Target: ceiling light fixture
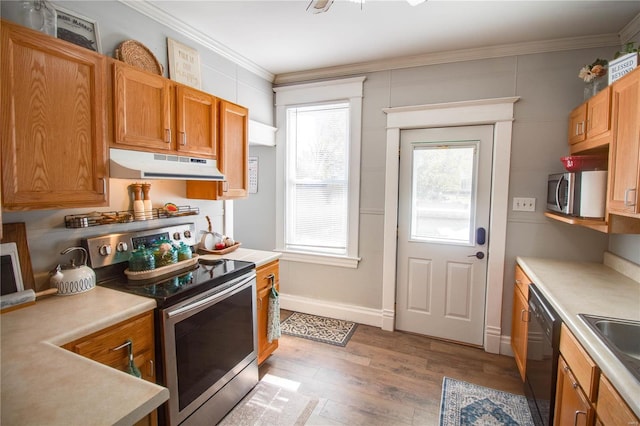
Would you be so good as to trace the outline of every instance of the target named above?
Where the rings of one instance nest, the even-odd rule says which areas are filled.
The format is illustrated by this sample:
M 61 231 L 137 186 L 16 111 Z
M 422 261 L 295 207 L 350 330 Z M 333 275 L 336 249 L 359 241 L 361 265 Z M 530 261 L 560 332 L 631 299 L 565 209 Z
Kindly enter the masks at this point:
M 331 6 L 334 0 L 310 0 L 306 10 L 310 12 L 315 14 L 320 13 L 327 12 Z M 412 6 L 416 6 L 428 0 L 405 0 Z M 366 0 L 349 0 L 355 3 L 360 3 L 361 7 Z
M 314 14 L 321 13 L 328 11 L 334 0 L 311 0 L 306 10 Z

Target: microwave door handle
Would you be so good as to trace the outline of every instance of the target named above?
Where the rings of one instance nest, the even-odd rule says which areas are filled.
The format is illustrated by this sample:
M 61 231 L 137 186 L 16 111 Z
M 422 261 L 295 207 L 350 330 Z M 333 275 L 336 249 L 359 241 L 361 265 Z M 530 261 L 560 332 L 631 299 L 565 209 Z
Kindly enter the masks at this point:
M 563 211 L 563 208 L 561 204 L 560 197 L 560 193 L 561 185 L 563 181 L 565 178 L 564 176 L 561 176 L 557 183 L 556 187 L 555 196 L 555 201 L 556 205 L 560 211 Z

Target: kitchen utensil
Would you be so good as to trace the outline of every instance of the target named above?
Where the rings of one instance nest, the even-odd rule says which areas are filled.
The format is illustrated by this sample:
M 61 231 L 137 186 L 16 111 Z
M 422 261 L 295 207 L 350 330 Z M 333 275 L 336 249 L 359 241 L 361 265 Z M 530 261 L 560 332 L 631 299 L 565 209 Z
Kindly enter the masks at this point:
M 208 231 L 204 231 L 201 240 L 201 247 L 205 249 L 210 251 L 215 248 L 215 244 L 222 241 L 222 235 L 212 230 L 212 225 L 209 216 L 205 216 L 208 223 Z
M 57 295 L 69 295 L 76 294 L 88 291 L 94 288 L 96 283 L 96 278 L 95 273 L 91 268 L 86 265 L 87 259 L 87 251 L 82 247 L 71 247 L 62 251 L 61 254 L 65 255 L 71 252 L 78 250 L 82 251 L 83 255 L 81 261 L 82 265 L 76 265 L 74 259 L 71 259 L 69 264 L 58 264 L 51 273 L 50 282 L 50 286 L 57 288 Z

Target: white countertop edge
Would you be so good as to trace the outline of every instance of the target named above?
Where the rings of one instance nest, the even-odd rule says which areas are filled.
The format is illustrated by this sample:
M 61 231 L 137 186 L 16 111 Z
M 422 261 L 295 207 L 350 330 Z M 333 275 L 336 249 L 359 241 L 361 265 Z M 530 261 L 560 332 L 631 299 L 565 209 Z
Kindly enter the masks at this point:
M 532 281 L 541 291 L 545 297 L 553 306 L 569 329 L 598 366 L 603 374 L 607 377 L 635 414 L 640 418 L 640 401 L 638 397 L 640 393 L 640 384 L 630 372 L 584 322 L 576 314 L 588 314 L 592 312 L 571 312 L 565 309 L 562 303 L 554 297 L 553 289 L 545 284 L 527 263 L 530 258 L 524 257 L 516 257 L 517 262 Z M 599 265 L 603 268 L 610 269 L 611 274 L 621 274 L 605 265 Z M 614 311 L 610 314 L 604 315 L 616 318 L 622 317 Z M 539 261 L 545 261 L 537 258 L 530 260 Z M 599 311 L 593 315 L 603 315 Z M 635 320 L 635 318 L 624 318 Z M 575 266 L 579 265 L 576 261 Z

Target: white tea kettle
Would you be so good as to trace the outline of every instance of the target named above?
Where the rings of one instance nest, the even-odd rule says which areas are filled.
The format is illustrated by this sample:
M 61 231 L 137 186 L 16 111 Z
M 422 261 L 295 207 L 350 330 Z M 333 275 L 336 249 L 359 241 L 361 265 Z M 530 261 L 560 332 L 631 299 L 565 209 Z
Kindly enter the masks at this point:
M 82 265 L 76 265 L 72 258 L 69 264 L 59 265 L 51 272 L 50 282 L 50 286 L 58 290 L 57 295 L 71 295 L 85 292 L 95 288 L 96 280 L 95 272 L 91 268 L 86 265 L 88 255 L 86 250 L 82 247 L 71 247 L 62 251 L 61 254 L 64 255 L 76 250 L 81 250 L 83 254 L 81 261 Z

